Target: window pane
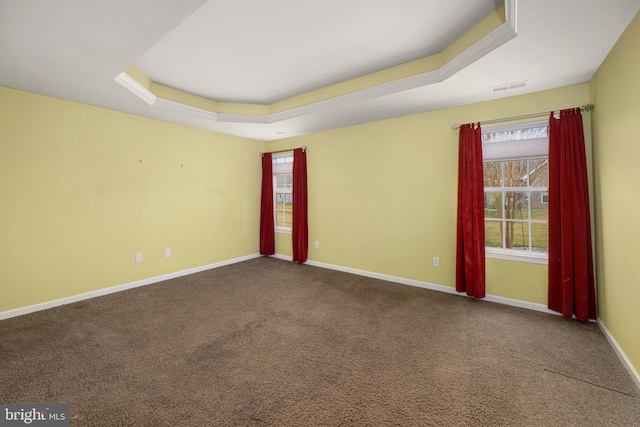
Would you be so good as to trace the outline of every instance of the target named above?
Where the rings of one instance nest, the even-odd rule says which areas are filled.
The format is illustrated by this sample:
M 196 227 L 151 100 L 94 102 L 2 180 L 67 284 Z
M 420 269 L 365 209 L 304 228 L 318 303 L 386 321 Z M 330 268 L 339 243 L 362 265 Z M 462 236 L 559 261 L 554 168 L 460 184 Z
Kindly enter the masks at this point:
M 277 227 L 283 227 L 292 228 L 292 203 L 284 201 L 276 202 L 276 215 L 275 222 Z M 289 194 L 282 196 L 290 196 Z
M 276 185 L 275 192 L 290 192 L 292 189 L 292 183 L 293 179 L 292 174 L 277 174 L 276 177 Z
M 535 160 L 529 160 L 529 185 L 535 187 L 548 187 L 548 159 L 537 159 Z
M 537 186 L 546 187 L 548 183 L 548 162 L 545 158 L 538 160 L 520 160 L 487 162 L 483 164 L 484 182 L 484 187 L 518 187 Z
M 485 220 L 485 246 L 490 247 L 495 247 L 499 248 L 502 247 L 502 222 L 498 221 L 489 221 Z
M 507 246 L 509 248 L 524 250 L 529 250 L 529 245 L 531 242 L 531 251 L 546 252 L 548 251 L 548 224 L 521 222 L 508 222 L 504 225 L 507 232 L 506 239 L 511 239 L 512 245 L 511 247 Z M 529 224 L 531 227 L 531 241 L 529 244 Z
M 279 164 L 292 163 L 293 161 L 293 156 L 291 155 L 287 156 L 283 156 L 273 157 L 273 163 L 275 164 Z
M 548 224 L 533 223 L 531 224 L 532 230 L 532 250 L 537 251 L 548 252 Z
M 548 126 L 538 127 L 525 129 L 505 131 L 483 133 L 483 143 L 505 142 L 548 137 Z
M 529 185 L 529 177 L 528 162 L 525 160 L 517 160 L 511 161 L 503 162 L 503 178 L 505 187 L 525 187 Z
M 514 222 L 510 221 L 505 224 L 506 234 L 506 247 L 516 249 L 522 249 L 529 250 L 529 222 Z
M 485 162 L 484 165 L 484 169 L 483 173 L 484 177 L 484 187 L 502 187 L 502 162 Z
M 521 192 L 507 192 L 505 195 L 505 199 L 503 204 L 504 210 L 504 216 L 506 219 L 523 220 L 529 220 L 529 193 Z
M 502 206 L 503 208 L 503 214 L 502 218 L 504 222 L 501 228 L 501 242 L 503 242 L 503 248 L 524 248 L 528 249 L 529 245 L 528 231 L 529 225 L 529 193 L 507 192 L 503 194 Z
M 537 220 L 548 221 L 549 217 L 548 210 L 548 203 L 542 195 L 549 194 L 545 192 L 531 192 L 531 214 L 532 220 Z
M 485 218 L 502 218 L 503 214 L 502 213 L 502 198 L 503 192 L 485 192 Z

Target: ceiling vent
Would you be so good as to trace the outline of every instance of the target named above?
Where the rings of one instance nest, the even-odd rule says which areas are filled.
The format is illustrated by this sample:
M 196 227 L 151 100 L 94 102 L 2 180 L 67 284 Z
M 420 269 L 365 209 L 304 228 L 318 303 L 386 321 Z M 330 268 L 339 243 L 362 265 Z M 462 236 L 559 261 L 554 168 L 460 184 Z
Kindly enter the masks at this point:
M 490 87 L 493 92 L 498 92 L 502 91 L 515 89 L 525 87 L 527 84 L 528 80 L 523 81 L 515 82 L 514 82 Z

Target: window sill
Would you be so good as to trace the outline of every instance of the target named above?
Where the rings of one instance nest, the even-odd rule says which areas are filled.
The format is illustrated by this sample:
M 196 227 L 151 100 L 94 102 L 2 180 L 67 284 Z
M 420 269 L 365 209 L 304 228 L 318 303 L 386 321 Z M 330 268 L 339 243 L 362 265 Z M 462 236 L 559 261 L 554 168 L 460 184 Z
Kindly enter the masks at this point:
M 486 258 L 500 259 L 520 262 L 524 262 L 547 265 L 548 263 L 548 253 L 544 252 L 532 252 L 519 250 L 499 248 L 485 247 L 485 254 Z
M 291 228 L 279 227 L 275 227 L 275 232 L 277 233 L 292 234 L 292 230 Z

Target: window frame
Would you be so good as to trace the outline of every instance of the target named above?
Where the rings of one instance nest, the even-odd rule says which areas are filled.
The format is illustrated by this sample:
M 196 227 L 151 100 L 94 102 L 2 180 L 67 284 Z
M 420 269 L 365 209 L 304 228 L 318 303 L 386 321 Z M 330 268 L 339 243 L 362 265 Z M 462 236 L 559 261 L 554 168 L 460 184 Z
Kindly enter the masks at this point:
M 548 252 L 541 252 L 529 250 L 515 249 L 500 247 L 488 247 L 485 240 L 485 257 L 489 258 L 532 263 L 539 264 L 548 264 Z M 529 235 L 531 235 L 531 225 L 534 223 L 545 223 L 537 220 L 532 220 L 530 215 L 531 209 L 531 198 L 533 194 L 548 194 L 548 185 L 545 187 L 485 187 L 483 189 L 485 200 L 488 200 L 487 194 L 491 192 L 501 192 L 506 193 L 511 192 L 524 193 L 528 193 L 528 219 L 523 221 L 519 220 L 509 221 L 496 219 L 496 222 L 507 222 L 526 223 L 529 227 Z M 525 161 L 543 159 L 548 159 L 548 136 L 546 136 L 546 152 L 542 155 L 522 155 L 518 156 L 517 150 L 504 157 L 496 157 L 484 158 L 485 145 L 497 143 L 483 143 L 483 170 L 485 163 L 495 162 L 518 161 Z M 482 129 L 483 136 L 486 134 L 500 132 L 541 127 L 548 127 L 548 121 L 540 121 L 522 122 L 514 124 L 498 126 L 493 126 Z M 527 139 L 523 139 L 518 141 L 526 144 Z
M 292 190 L 293 186 L 293 152 L 289 152 L 285 153 L 279 154 L 272 156 L 272 172 L 274 219 L 274 231 L 280 233 L 292 234 L 292 227 L 280 226 L 277 224 L 278 210 L 277 198 L 278 194 L 291 194 L 291 200 L 293 196 Z M 286 176 L 291 175 L 291 188 L 287 191 L 278 191 L 277 180 L 277 176 Z

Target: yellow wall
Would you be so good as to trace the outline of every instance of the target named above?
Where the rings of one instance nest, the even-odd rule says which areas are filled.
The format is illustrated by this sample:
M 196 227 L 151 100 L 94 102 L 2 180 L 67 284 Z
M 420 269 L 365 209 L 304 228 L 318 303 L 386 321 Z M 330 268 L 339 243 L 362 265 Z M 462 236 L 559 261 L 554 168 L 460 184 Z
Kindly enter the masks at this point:
M 560 89 L 403 117 L 266 143 L 268 151 L 307 146 L 309 205 L 309 259 L 315 261 L 453 287 L 455 283 L 455 237 L 456 229 L 458 132 L 451 129 L 452 124 L 512 116 L 572 107 L 588 103 L 590 99 L 588 83 Z M 546 266 L 499 260 L 487 260 L 487 293 L 546 305 L 547 294 Z M 280 235 L 276 242 L 276 253 L 290 255 L 290 235 Z M 441 267 L 432 267 L 432 256 L 440 256 Z M 586 114 L 587 143 L 590 147 L 589 114 Z M 319 250 L 313 247 L 313 241 L 320 241 Z
M 260 168 L 258 152 L 264 150 L 264 143 L 158 121 L 0 87 L 1 178 L 4 183 L 0 195 L 8 207 L 0 212 L 4 238 L 0 250 L 0 281 L 7 292 L 0 302 L 0 312 L 12 309 L 246 255 L 257 252 Z M 455 230 L 457 171 L 457 134 L 450 124 L 577 106 L 589 102 L 589 85 L 582 85 L 409 116 L 271 142 L 270 151 L 307 145 L 309 174 L 310 260 L 453 287 L 455 282 Z M 487 259 L 487 293 L 546 305 L 546 266 Z M 291 256 L 291 234 L 276 233 L 277 253 Z M 144 252 L 144 263 L 135 264 L 134 253 Z M 441 267 L 432 267 L 432 256 L 440 256 Z M 172 248 L 173 258 L 164 259 L 164 248 Z M 320 249 L 312 248 L 317 239 Z
M 591 81 L 592 98 L 595 105 L 593 118 L 594 169 L 596 200 L 596 252 L 599 316 L 637 370 L 640 371 L 640 158 L 640 141 L 638 137 L 637 127 L 640 120 L 640 57 L 637 52 L 640 41 L 640 13 L 632 21 Z
M 276 254 L 291 257 L 293 256 L 292 249 L 292 234 L 283 232 L 275 232 L 275 238 Z M 313 246 L 313 242 L 311 242 L 309 246 Z
M 265 148 L 263 143 L 0 87 L 0 284 L 0 312 L 251 254 L 258 252 L 260 153 Z M 140 265 L 134 262 L 135 252 L 144 252 L 144 261 Z M 172 258 L 164 258 L 164 248 L 172 248 Z

